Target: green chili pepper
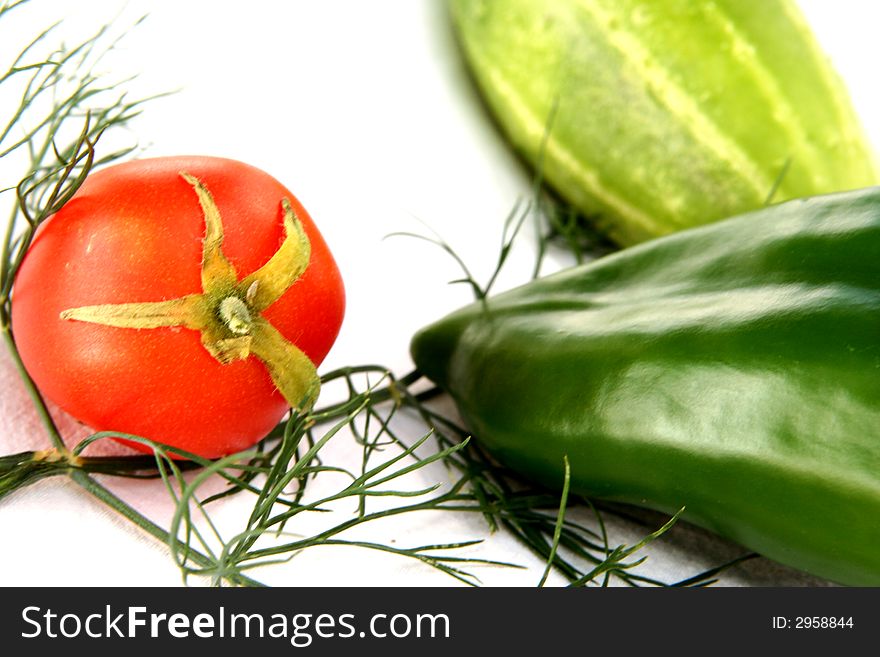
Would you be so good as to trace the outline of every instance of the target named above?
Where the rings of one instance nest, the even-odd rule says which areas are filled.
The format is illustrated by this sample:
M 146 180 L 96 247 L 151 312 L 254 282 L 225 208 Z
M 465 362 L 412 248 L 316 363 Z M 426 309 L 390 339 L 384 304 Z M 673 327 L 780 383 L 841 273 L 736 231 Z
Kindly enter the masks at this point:
M 451 0 L 453 23 L 475 80 L 509 139 L 570 204 L 597 218 L 600 227 L 616 242 L 626 245 L 762 207 L 780 180 L 773 199 L 778 201 L 869 186 L 879 182 L 873 156 L 844 87 L 826 59 L 794 2 L 785 0 L 537 0 Z
M 564 456 L 570 461 L 572 491 L 672 512 L 686 506 L 686 518 L 776 560 L 845 584 L 880 586 L 880 187 L 789 202 L 655 240 L 533 282 L 456 312 L 416 334 L 411 349 L 417 368 L 450 393 L 475 437 L 508 466 L 550 486 L 561 486 Z

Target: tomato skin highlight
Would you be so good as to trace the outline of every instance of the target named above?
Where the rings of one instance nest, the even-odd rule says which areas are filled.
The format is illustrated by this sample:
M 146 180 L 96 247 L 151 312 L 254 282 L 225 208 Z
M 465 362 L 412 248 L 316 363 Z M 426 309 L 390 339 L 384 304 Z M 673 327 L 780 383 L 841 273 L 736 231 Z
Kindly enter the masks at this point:
M 340 273 L 326 244 L 305 209 L 288 190 L 268 174 L 240 162 L 219 158 L 197 156 L 144 159 L 113 166 L 90 175 L 73 199 L 41 227 L 20 268 L 13 293 L 12 320 L 14 338 L 27 371 L 46 397 L 91 428 L 144 436 L 209 458 L 244 450 L 266 435 L 290 408 L 268 375 L 266 366 L 253 356 L 226 365 L 216 361 L 203 346 L 198 332 L 184 328 L 129 329 L 59 319 L 61 311 L 86 305 L 160 301 L 201 292 L 201 263 L 206 220 L 192 187 L 179 175 L 183 170 L 200 179 L 211 192 L 224 222 L 223 251 L 241 278 L 257 270 L 269 260 L 283 240 L 282 199 L 288 198 L 312 246 L 306 272 L 262 315 L 288 340 L 306 354 L 316 366 L 324 359 L 338 334 L 345 308 L 344 290 Z

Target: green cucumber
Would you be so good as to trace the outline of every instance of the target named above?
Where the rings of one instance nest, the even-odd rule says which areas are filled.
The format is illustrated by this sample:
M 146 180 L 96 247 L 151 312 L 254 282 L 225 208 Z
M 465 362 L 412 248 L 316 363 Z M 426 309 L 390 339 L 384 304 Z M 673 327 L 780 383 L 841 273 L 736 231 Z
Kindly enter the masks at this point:
M 878 183 L 874 157 L 842 83 L 826 59 L 794 2 L 779 0 L 451 0 L 453 23 L 473 75 L 507 136 L 528 161 L 541 168 L 544 178 L 571 204 L 598 221 L 599 229 L 624 246 L 761 207 L 772 193 L 777 201 L 869 186 Z

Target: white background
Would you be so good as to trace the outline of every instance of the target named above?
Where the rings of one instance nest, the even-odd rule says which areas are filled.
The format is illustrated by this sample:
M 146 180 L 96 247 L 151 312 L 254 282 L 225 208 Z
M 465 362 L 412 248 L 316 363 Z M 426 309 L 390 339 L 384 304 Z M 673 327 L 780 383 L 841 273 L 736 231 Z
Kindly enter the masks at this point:
M 203 154 L 237 158 L 263 168 L 288 186 L 309 210 L 335 254 L 347 286 L 348 309 L 343 331 L 321 371 L 344 365 L 379 363 L 402 375 L 411 369 L 407 343 L 415 330 L 469 300 L 466 288 L 445 284 L 460 274 L 449 257 L 430 245 L 405 238 L 383 239 L 393 231 L 426 232 L 421 221 L 442 233 L 483 281 L 493 269 L 504 218 L 517 199 L 528 194 L 529 178 L 494 129 L 463 69 L 440 0 L 320 1 L 96 0 L 79 2 L 38 1 L 0 29 L 0 61 L 4 68 L 15 45 L 54 20 L 67 17 L 57 34 L 75 42 L 109 20 L 122 31 L 144 13 L 149 19 L 128 34 L 101 66 L 113 76 L 141 75 L 127 86 L 137 95 L 179 89 L 174 95 L 151 102 L 131 127 L 146 155 Z M 0 585 L 179 585 L 182 579 L 164 548 L 61 478 L 38 483 L 0 502 Z M 847 83 L 874 144 L 880 143 L 880 105 L 874 64 L 880 59 L 876 33 L 880 9 L 862 0 L 806 0 L 801 3 L 821 42 Z M 484 567 L 473 570 L 486 585 L 534 585 L 542 565 L 507 536 L 489 533 L 478 516 L 425 514 L 378 525 L 365 536 L 401 546 L 482 538 L 487 542 L 462 554 L 512 561 L 528 567 L 524 570 Z M 322 547 L 258 574 L 265 581 L 282 585 L 447 585 L 454 581 L 419 564 L 363 551 Z M 744 551 L 683 524 L 651 552 L 646 571 L 667 581 L 690 575 Z M 41 431 L 4 352 L 0 360 L 0 453 L 45 446 Z M 734 570 L 722 581 L 730 585 L 821 583 L 762 560 Z M 159 483 L 117 485 L 125 498 L 161 522 L 172 510 Z M 517 250 L 501 286 L 526 280 L 532 261 L 532 243 L 526 238 Z M 245 499 L 229 501 L 215 511 L 222 525 L 235 527 L 248 509 Z M 358 455 L 344 438 L 328 447 L 327 460 L 354 465 Z M 614 538 L 628 542 L 647 530 L 615 522 Z M 438 468 L 412 484 L 416 487 L 447 476 Z M 339 508 L 339 518 L 350 517 L 352 507 Z

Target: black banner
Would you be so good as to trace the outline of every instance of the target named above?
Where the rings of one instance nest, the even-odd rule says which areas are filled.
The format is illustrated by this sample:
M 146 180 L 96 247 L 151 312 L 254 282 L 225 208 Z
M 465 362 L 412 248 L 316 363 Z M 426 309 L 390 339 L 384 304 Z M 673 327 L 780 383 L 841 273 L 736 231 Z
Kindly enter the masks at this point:
M 369 589 L 365 588 L 189 589 L 5 589 L 0 604 L 0 638 L 6 655 L 25 655 L 28 650 L 66 647 L 73 643 L 94 655 L 118 655 L 120 649 L 140 644 L 164 649 L 225 646 L 259 649 L 261 656 L 299 653 L 338 654 L 340 650 L 376 649 L 388 654 L 447 654 L 450 649 L 553 653 L 597 647 L 618 648 L 625 654 L 666 645 L 683 654 L 703 654 L 715 648 L 819 649 L 850 650 L 877 646 L 880 639 L 880 588 L 750 589 L 717 588 L 697 589 Z

